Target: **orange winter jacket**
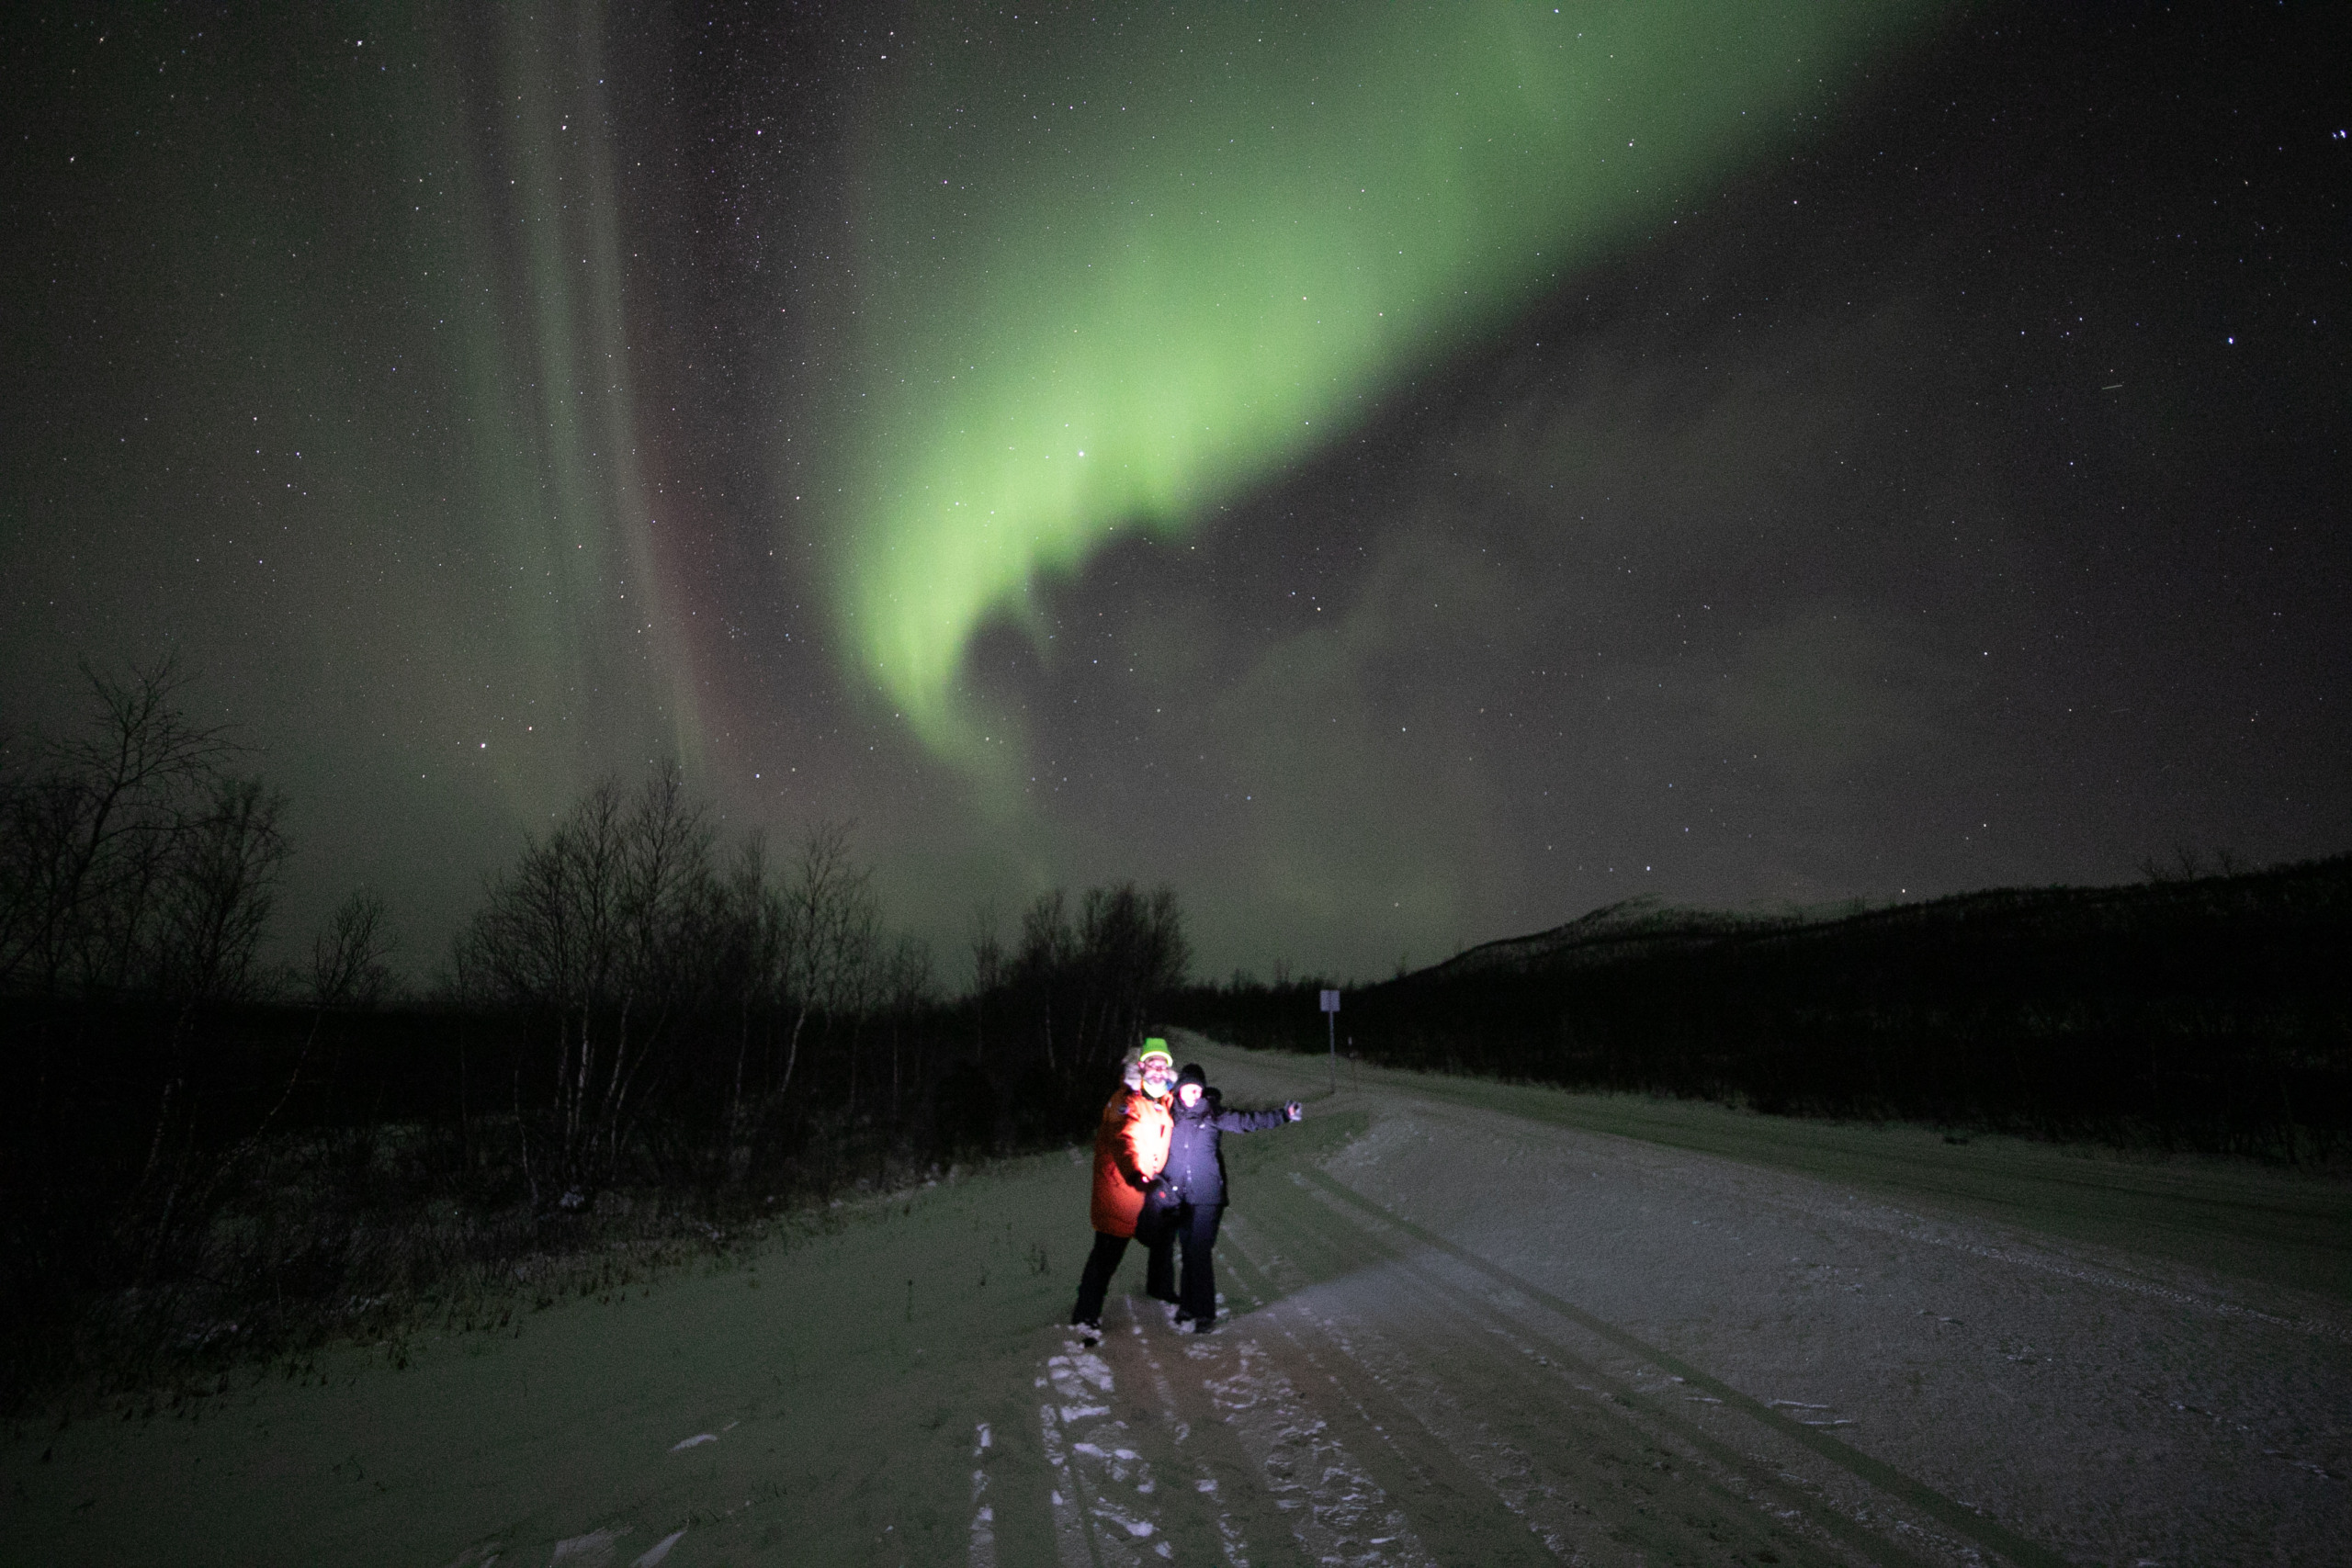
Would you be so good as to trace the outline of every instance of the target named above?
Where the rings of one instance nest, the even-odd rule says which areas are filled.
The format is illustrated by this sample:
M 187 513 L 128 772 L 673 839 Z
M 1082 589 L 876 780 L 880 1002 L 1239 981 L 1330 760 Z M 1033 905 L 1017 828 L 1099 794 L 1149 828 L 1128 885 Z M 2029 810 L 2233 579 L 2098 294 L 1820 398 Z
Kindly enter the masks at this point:
M 1147 1188 L 1166 1164 L 1172 1127 L 1170 1104 L 1138 1089 L 1123 1089 L 1106 1104 L 1096 1137 L 1091 1219 L 1093 1230 L 1114 1235 L 1133 1237 Z

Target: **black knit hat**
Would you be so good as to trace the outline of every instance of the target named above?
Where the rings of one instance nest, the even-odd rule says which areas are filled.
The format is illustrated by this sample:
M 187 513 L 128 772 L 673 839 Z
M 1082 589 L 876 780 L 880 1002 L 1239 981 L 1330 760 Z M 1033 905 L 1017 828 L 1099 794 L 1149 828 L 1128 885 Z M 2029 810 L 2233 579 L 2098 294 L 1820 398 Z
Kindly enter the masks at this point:
M 1204 1070 L 1197 1064 L 1187 1064 L 1182 1068 L 1177 1082 L 1179 1088 L 1188 1082 L 1206 1088 Z

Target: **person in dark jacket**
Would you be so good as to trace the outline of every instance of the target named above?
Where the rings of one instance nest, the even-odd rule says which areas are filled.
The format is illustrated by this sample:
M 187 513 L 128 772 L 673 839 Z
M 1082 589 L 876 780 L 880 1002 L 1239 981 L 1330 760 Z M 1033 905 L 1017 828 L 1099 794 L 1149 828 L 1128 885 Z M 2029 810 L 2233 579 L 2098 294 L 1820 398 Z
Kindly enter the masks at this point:
M 1147 1231 L 1152 1235 L 1159 1266 L 1151 1271 L 1165 1278 L 1167 1251 L 1182 1245 L 1182 1271 L 1177 1292 L 1175 1324 L 1205 1334 L 1216 1326 L 1216 1301 L 1212 1253 L 1228 1193 L 1221 1153 L 1221 1134 L 1269 1129 L 1300 1120 L 1304 1108 L 1295 1100 L 1277 1111 L 1246 1111 L 1224 1110 L 1218 1091 L 1206 1086 L 1204 1071 L 1195 1063 L 1184 1066 L 1177 1082 L 1168 1156 L 1147 1202 Z

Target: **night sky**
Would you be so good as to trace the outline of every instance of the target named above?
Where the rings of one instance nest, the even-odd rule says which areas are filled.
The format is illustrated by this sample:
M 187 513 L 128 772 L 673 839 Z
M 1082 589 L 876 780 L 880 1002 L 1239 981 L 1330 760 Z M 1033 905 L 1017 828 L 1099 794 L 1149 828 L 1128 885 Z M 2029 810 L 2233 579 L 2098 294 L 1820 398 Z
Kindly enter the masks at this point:
M 361 884 L 388 896 L 413 973 L 431 968 L 492 869 L 596 777 L 678 758 L 729 830 L 850 820 L 892 919 L 931 938 L 954 978 L 976 906 L 1122 879 L 1177 886 L 1201 970 L 1376 977 L 1634 896 L 1733 908 L 1912 898 L 1995 885 L 2127 880 L 2183 845 L 2257 864 L 2352 849 L 2352 541 L 2346 536 L 2352 6 L 1761 4 L 897 6 L 8 8 L 0 491 L 0 714 L 11 728 L 71 725 L 85 700 L 77 667 L 180 656 L 198 717 L 236 726 L 293 802 L 286 940 Z

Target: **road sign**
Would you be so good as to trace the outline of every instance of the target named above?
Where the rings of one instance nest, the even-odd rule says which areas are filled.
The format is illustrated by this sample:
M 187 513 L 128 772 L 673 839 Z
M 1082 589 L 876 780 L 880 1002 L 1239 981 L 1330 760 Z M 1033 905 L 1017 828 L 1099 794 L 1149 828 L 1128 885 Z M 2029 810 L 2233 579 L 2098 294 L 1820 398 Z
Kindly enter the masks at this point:
M 1336 988 L 1319 990 L 1320 1010 L 1327 1017 L 1327 1045 L 1329 1060 L 1331 1091 L 1336 1094 L 1336 1016 L 1340 1007 L 1340 992 Z

